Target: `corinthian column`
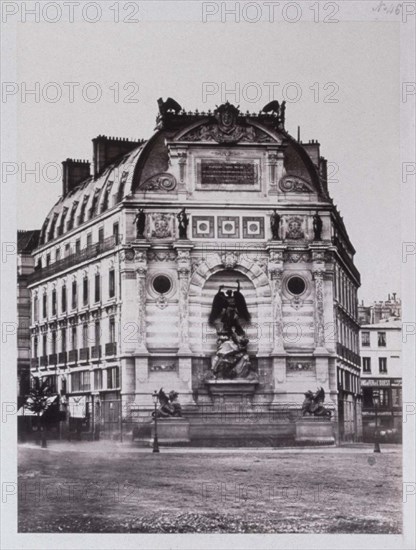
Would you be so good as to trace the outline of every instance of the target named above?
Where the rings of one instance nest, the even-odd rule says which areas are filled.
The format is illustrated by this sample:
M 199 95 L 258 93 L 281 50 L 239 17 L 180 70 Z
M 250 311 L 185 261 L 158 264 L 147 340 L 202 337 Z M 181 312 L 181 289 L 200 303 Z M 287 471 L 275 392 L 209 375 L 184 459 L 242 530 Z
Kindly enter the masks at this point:
M 282 301 L 281 297 L 282 289 L 283 259 L 283 251 L 279 245 L 269 244 L 268 248 L 269 252 L 268 270 L 270 279 L 272 293 L 273 337 L 273 353 L 280 353 L 284 351 L 283 336 L 283 320 Z
M 178 354 L 187 354 L 191 353 L 189 342 L 189 308 L 188 295 L 191 270 L 191 255 L 192 245 L 187 243 L 181 244 L 177 243 L 173 246 L 177 251 L 177 264 L 179 284 L 179 347 Z
M 315 284 L 315 344 L 316 348 L 320 349 L 325 348 L 325 333 L 324 310 L 323 285 L 323 270 L 315 270 L 313 273 Z
M 138 328 L 137 332 L 138 340 L 138 351 L 147 352 L 146 341 L 146 284 L 147 262 L 147 258 L 146 251 L 136 252 L 136 278 L 137 286 L 138 308 L 138 314 L 137 318 Z

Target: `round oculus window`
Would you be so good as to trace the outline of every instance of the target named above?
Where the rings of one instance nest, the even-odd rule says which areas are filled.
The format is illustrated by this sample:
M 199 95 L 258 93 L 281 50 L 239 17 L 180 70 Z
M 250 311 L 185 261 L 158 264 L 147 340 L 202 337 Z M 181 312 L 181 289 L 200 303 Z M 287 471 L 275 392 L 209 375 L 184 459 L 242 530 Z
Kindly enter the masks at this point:
M 163 275 L 159 275 L 154 278 L 153 283 L 153 287 L 156 292 L 160 294 L 163 294 L 168 293 L 172 286 L 170 279 L 167 276 Z
M 304 280 L 300 277 L 296 276 L 293 276 L 288 280 L 287 285 L 289 292 L 295 295 L 300 295 L 304 292 L 306 288 L 306 284 Z

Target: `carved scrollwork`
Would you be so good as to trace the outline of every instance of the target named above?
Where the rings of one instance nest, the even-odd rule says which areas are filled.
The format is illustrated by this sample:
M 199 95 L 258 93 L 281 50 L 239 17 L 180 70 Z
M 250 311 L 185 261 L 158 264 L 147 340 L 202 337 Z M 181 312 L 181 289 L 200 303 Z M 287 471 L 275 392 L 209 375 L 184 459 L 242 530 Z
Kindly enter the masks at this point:
M 284 260 L 289 263 L 309 262 L 311 261 L 311 257 L 309 252 L 285 252 L 284 256 Z
M 172 191 L 176 188 L 177 184 L 175 177 L 171 174 L 167 173 L 159 173 L 149 178 L 141 185 L 140 189 L 145 191 L 168 192 Z
M 271 136 L 251 126 L 244 126 L 236 125 L 231 132 L 225 133 L 219 126 L 211 124 L 201 126 L 196 129 L 189 132 L 179 139 L 182 141 L 214 141 L 218 143 L 254 142 L 259 143 L 274 143 L 275 141 Z
M 311 184 L 301 177 L 296 175 L 288 175 L 283 176 L 279 182 L 280 189 L 284 192 L 307 193 L 313 192 L 313 188 L 312 188 Z
M 174 251 L 158 252 L 152 251 L 148 253 L 148 260 L 151 261 L 161 261 L 159 262 L 168 261 L 173 261 L 176 259 L 176 255 Z

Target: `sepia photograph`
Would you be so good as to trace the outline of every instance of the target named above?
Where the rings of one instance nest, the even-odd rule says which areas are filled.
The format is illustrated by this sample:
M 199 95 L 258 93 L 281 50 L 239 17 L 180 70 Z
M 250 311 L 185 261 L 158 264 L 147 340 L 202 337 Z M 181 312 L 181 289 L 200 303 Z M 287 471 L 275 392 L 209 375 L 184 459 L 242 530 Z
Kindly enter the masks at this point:
M 411 549 L 415 547 L 415 257 L 415 96 L 415 2 L 390 0 L 284 1 L 41 1 L 1 1 L 2 53 L 1 263 L 2 547 L 8 549 L 203 548 L 304 548 Z

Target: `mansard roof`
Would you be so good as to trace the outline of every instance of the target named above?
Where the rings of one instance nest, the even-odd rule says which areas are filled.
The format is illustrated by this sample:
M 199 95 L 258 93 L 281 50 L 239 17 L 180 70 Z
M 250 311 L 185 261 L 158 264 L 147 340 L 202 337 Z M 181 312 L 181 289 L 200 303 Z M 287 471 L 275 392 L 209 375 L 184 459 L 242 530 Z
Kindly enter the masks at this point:
M 131 191 L 133 174 L 138 159 L 144 148 L 143 142 L 134 149 L 115 162 L 106 167 L 97 177 L 91 176 L 84 180 L 81 184 L 66 195 L 62 195 L 50 211 L 42 227 L 39 244 L 44 244 L 91 219 L 99 215 L 122 201 Z
M 287 173 L 298 178 L 317 193 L 321 200 L 332 202 L 328 194 L 325 171 L 322 167 L 326 163 L 319 155 L 319 142 L 304 144 L 297 141 L 285 129 L 285 105 L 275 101 L 270 103 L 259 113 L 240 112 L 238 107 L 225 103 L 211 112 L 186 112 L 173 100 L 159 101 L 159 113 L 154 135 L 148 140 L 136 142 L 100 136 L 94 139 L 94 175 L 82 179 L 85 169 L 89 170 L 89 162 L 66 160 L 80 169 L 81 180 L 64 184 L 64 193 L 50 211 L 42 227 L 39 245 L 47 243 L 115 206 L 133 194 L 139 195 L 147 191 L 146 182 L 154 186 L 154 180 L 169 173 L 169 144 L 175 144 L 213 146 L 253 146 L 265 146 L 272 149 L 276 147 L 284 151 L 284 162 Z M 232 128 L 226 125 L 232 119 Z M 170 191 L 162 187 L 159 191 Z

